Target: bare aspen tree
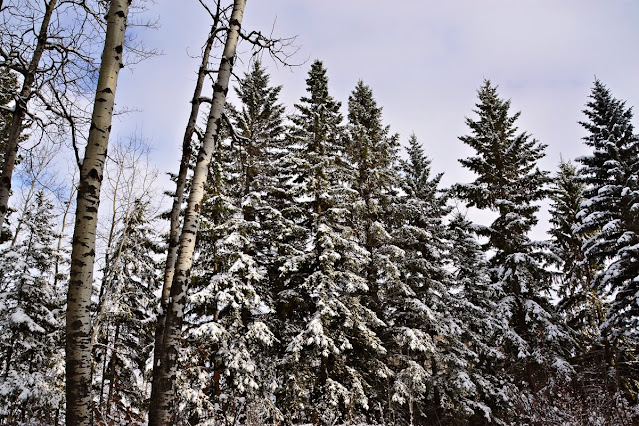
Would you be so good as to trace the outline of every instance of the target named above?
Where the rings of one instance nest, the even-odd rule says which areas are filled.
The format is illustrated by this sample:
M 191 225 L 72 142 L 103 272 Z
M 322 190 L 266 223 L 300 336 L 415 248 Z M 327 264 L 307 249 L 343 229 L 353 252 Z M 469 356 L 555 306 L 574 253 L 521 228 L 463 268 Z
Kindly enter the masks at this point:
M 183 202 L 192 150 L 192 142 L 202 101 L 202 91 L 205 79 L 209 71 L 208 66 L 211 51 L 217 36 L 219 23 L 222 11 L 218 1 L 210 33 L 203 50 L 202 59 L 191 103 L 191 110 L 183 138 L 182 155 L 176 182 L 176 191 L 173 198 L 172 208 L 170 214 L 170 225 L 167 254 L 162 291 L 160 298 L 160 309 L 157 319 L 155 336 L 154 359 L 159 359 L 161 354 L 165 320 L 170 290 L 173 279 L 178 250 L 180 234 L 180 210 Z
M 174 421 L 173 417 L 175 396 L 175 382 L 177 370 L 177 360 L 186 296 L 199 224 L 203 197 L 208 176 L 209 167 L 222 123 L 222 114 L 225 103 L 237 47 L 246 0 L 235 0 L 230 20 L 224 49 L 219 68 L 206 128 L 194 172 L 185 214 L 173 279 L 167 309 L 160 357 L 154 360 L 155 365 L 149 415 L 149 425 L 169 425 Z
M 75 225 L 72 243 L 71 269 L 67 302 L 66 333 L 66 381 L 67 415 L 66 420 L 68 425 L 91 425 L 91 324 L 90 303 L 95 255 L 95 245 L 100 191 L 112 120 L 117 81 L 120 70 L 123 66 L 122 55 L 130 0 L 111 0 L 106 18 L 107 26 L 89 135 L 80 172 L 77 200 Z

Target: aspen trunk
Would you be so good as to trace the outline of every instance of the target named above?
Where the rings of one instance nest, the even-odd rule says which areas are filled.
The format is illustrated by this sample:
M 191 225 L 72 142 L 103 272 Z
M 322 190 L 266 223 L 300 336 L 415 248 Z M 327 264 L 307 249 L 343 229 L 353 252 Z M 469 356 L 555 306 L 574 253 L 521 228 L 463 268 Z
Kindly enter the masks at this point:
M 88 425 L 92 423 L 91 408 L 91 325 L 90 304 L 95 256 L 95 246 L 99 199 L 104 167 L 112 121 L 114 102 L 119 71 L 123 67 L 122 56 L 126 25 L 130 0 L 111 0 L 106 18 L 107 24 L 104 47 L 101 62 L 89 136 L 81 169 L 77 198 L 75 226 L 72 244 L 71 267 L 67 304 L 66 331 L 66 420 L 68 425 Z
M 160 309 L 157 319 L 155 334 L 154 361 L 159 359 L 163 350 L 163 339 L 168 300 L 173 279 L 178 251 L 180 232 L 180 212 L 183 201 L 192 149 L 191 144 L 197 121 L 201 102 L 202 90 L 206 76 L 210 54 L 215 38 L 219 17 L 219 12 L 214 22 L 203 52 L 202 60 L 191 104 L 191 111 L 183 139 L 182 156 L 176 183 L 176 191 L 173 201 L 170 219 L 170 228 L 167 255 L 164 276 L 164 281 L 160 301 Z M 154 371 L 157 365 L 154 363 Z
M 0 179 L 0 229 L 6 219 L 6 215 L 8 210 L 8 203 L 11 192 L 11 182 L 17 156 L 19 145 L 27 110 L 27 104 L 32 92 L 36 73 L 49 36 L 48 29 L 52 15 L 58 0 L 50 0 L 45 6 L 45 13 L 39 31 L 35 49 L 27 70 L 23 76 L 24 78 L 20 94 L 15 106 L 9 129 L 9 134 L 6 145 L 2 167 L 2 173 Z
M 187 292 L 200 216 L 205 187 L 208 176 L 209 167 L 220 128 L 223 109 L 225 104 L 246 0 L 235 0 L 222 58 L 220 63 L 217 81 L 214 87 L 214 92 L 206 129 L 195 168 L 179 244 L 178 257 L 176 261 L 174 275 L 167 307 L 161 354 L 159 358 L 154 361 L 155 365 L 149 416 L 149 426 L 173 424 L 175 419 L 172 418 L 174 408 L 175 382 L 177 370 L 177 359 Z

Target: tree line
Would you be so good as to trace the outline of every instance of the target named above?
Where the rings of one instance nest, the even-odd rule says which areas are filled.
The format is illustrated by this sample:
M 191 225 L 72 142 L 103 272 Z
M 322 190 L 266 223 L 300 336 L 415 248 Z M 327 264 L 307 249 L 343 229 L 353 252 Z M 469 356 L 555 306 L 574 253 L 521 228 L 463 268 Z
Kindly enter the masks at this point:
M 467 133 L 458 137 L 474 154 L 458 161 L 475 175 L 475 181 L 443 187 L 421 142 L 412 134 L 402 149 L 400 136 L 392 132 L 370 87 L 360 80 L 343 105 L 331 95 L 326 69 L 319 59 L 310 64 L 305 93 L 288 113 L 264 65 L 254 57 L 245 73 L 232 83 L 238 43 L 286 62 L 287 39 L 273 39 L 242 28 L 245 0 L 201 2 L 212 18 L 182 143 L 182 157 L 169 212 L 157 214 L 157 198 L 150 189 L 156 173 L 147 160 L 148 148 L 141 140 L 109 141 L 118 74 L 127 61 L 127 24 L 131 1 L 48 0 L 42 8 L 30 2 L 0 1 L 0 133 L 2 176 L 0 188 L 0 424 L 575 424 L 632 424 L 636 422 L 637 380 L 639 137 L 634 131 L 632 110 L 597 79 L 583 109 L 584 142 L 591 152 L 573 162 L 562 160 L 554 174 L 537 167 L 546 146 L 516 125 L 519 116 L 488 79 L 478 88 L 475 108 L 466 119 Z M 74 152 L 72 187 L 52 171 L 50 162 L 57 152 Z M 549 240 L 535 242 L 530 236 L 543 201 L 551 203 Z M 460 205 L 494 212 L 491 225 L 475 224 Z M 229 89 L 235 92 L 236 102 L 226 101 Z

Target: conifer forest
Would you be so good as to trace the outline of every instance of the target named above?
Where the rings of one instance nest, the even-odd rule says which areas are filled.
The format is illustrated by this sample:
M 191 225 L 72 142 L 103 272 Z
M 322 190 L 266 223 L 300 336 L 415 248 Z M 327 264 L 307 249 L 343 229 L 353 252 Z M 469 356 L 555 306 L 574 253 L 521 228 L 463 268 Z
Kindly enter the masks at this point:
M 154 142 L 143 138 L 148 122 L 128 138 L 118 126 L 123 116 L 135 118 L 136 106 L 119 103 L 121 78 L 147 79 L 134 68 L 164 54 L 144 37 L 172 16 L 147 20 L 161 0 L 0 0 L 0 425 L 639 425 L 639 138 L 632 104 L 614 83 L 592 75 L 581 103 L 573 105 L 584 156 L 556 159 L 554 171 L 544 166 L 549 146 L 525 125 L 526 106 L 514 108 L 499 82 L 479 73 L 468 110 L 457 118 L 462 132 L 448 132 L 462 153 L 455 165 L 466 174 L 444 176 L 429 148 L 442 142 L 396 132 L 372 85 L 360 78 L 345 97 L 335 94 L 326 61 L 297 54 L 306 36 L 254 29 L 242 21 L 257 0 L 192 0 L 209 27 L 197 46 L 181 46 L 198 65 L 189 71 L 188 104 L 158 120 L 174 120 L 182 131 L 179 139 L 167 139 L 182 155 L 156 162 Z M 306 82 L 293 103 L 286 101 L 271 71 L 283 68 Z M 163 103 L 162 87 L 142 96 Z M 439 118 L 423 115 L 424 125 Z M 393 71 L 385 58 L 378 65 Z

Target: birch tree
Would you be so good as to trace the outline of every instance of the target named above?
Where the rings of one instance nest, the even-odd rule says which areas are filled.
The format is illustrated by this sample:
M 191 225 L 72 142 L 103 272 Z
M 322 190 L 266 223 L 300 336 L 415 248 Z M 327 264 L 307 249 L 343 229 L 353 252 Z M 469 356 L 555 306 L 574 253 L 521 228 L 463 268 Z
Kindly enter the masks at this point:
M 230 20 L 224 49 L 219 67 L 205 132 L 194 171 L 181 234 L 177 259 L 166 312 L 165 326 L 163 333 L 162 341 L 156 341 L 156 345 L 162 345 L 159 358 L 154 360 L 154 372 L 149 417 L 149 425 L 171 424 L 175 390 L 175 380 L 177 369 L 177 358 L 187 292 L 202 204 L 210 164 L 222 123 L 222 114 L 227 94 L 244 12 L 246 0 L 235 0 Z
M 111 0 L 106 18 L 107 24 L 103 54 L 99 73 L 90 131 L 81 169 L 77 198 L 76 215 L 71 260 L 71 269 L 67 302 L 66 337 L 66 367 L 67 425 L 91 425 L 91 327 L 90 304 L 94 267 L 97 218 L 101 185 L 111 127 L 118 75 L 123 65 L 122 55 L 130 0 Z

